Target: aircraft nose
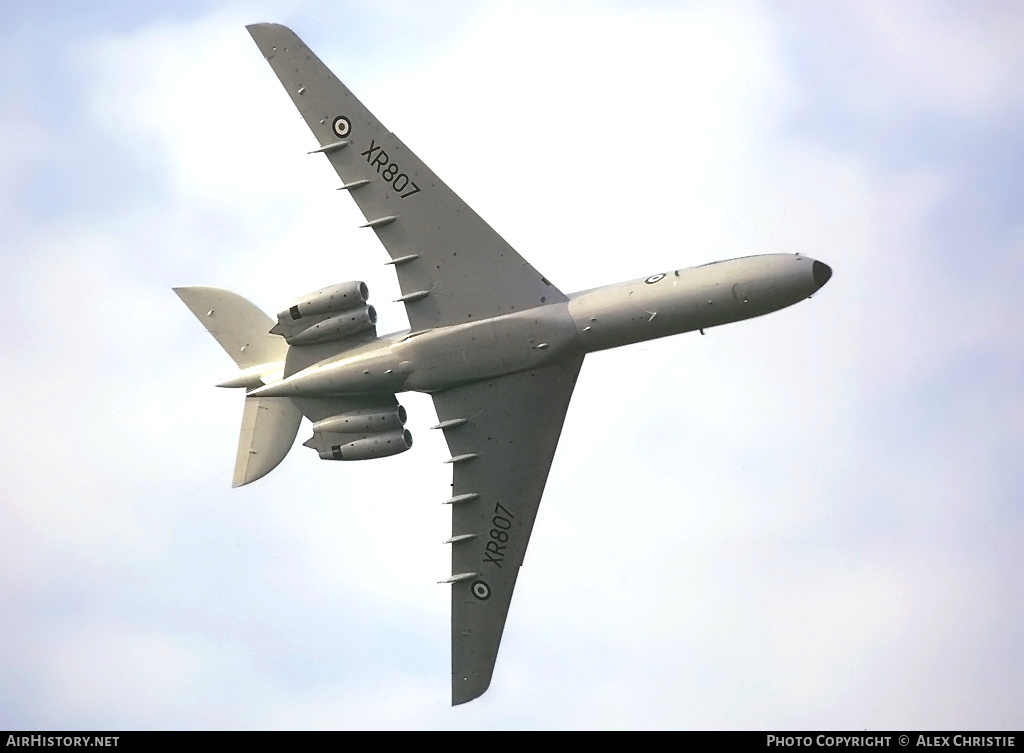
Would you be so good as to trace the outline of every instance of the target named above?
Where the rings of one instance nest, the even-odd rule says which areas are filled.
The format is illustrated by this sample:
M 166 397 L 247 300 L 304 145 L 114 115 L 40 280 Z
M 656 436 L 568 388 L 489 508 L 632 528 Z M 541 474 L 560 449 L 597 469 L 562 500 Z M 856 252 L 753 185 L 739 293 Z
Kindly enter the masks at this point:
M 832 275 L 832 269 L 827 265 L 819 261 L 814 261 L 812 267 L 812 273 L 814 281 L 819 289 L 825 285 L 828 282 Z

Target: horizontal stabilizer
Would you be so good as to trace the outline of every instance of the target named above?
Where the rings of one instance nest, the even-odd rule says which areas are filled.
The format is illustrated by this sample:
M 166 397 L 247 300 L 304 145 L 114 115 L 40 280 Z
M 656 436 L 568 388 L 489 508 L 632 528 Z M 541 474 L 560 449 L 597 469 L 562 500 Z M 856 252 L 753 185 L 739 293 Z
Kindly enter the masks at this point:
M 298 406 L 289 398 L 257 397 L 246 397 L 232 486 L 239 487 L 263 477 L 280 464 L 294 443 L 302 416 Z
M 274 321 L 250 301 L 227 290 L 204 286 L 174 287 L 174 291 L 242 370 L 256 365 L 285 361 L 288 346 L 284 338 L 269 333 Z

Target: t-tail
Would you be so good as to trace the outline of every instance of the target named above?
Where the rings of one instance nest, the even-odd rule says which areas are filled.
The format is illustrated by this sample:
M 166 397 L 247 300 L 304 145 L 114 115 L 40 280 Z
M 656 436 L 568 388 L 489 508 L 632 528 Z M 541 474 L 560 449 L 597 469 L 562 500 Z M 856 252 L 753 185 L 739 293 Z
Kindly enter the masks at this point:
M 240 370 L 235 376 L 216 385 L 222 387 L 246 388 L 247 392 L 281 379 L 288 348 L 285 338 L 269 332 L 276 323 L 250 301 L 229 291 L 212 287 L 194 286 L 173 288 L 175 292 L 234 361 Z M 294 443 L 302 416 L 301 411 L 292 399 L 279 397 L 246 396 L 233 477 L 233 487 L 242 486 L 263 477 L 280 464 Z

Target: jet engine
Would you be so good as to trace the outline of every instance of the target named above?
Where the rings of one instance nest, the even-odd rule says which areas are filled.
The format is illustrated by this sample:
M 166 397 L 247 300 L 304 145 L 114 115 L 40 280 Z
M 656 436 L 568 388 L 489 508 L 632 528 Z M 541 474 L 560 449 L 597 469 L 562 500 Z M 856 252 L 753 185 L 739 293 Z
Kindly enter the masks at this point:
M 321 420 L 313 424 L 313 431 L 324 433 L 380 433 L 388 431 L 401 430 L 407 419 L 407 411 L 403 406 L 398 405 L 392 410 L 384 410 L 377 412 L 341 414 Z
M 302 346 L 346 338 L 374 329 L 376 321 L 376 312 L 373 306 L 367 305 L 368 289 L 364 282 L 354 281 L 334 285 L 311 293 L 297 300 L 287 309 L 278 313 L 277 322 L 269 332 L 285 337 L 289 345 Z
M 323 419 L 313 424 L 314 435 L 303 445 L 317 451 L 322 460 L 361 460 L 385 457 L 401 453 L 412 447 L 412 433 L 402 428 L 407 418 L 406 410 L 400 404 L 392 407 L 345 413 Z
M 401 453 L 411 448 L 412 444 L 412 436 L 409 430 L 371 435 L 350 441 L 345 444 L 332 444 L 327 449 L 319 451 L 320 458 L 327 460 L 361 460 L 381 458 Z M 351 436 L 335 435 L 351 440 Z

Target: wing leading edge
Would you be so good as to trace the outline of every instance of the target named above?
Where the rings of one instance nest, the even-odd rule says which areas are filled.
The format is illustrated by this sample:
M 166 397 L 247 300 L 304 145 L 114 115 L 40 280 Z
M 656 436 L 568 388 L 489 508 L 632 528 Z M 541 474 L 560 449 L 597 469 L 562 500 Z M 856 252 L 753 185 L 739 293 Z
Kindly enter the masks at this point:
M 432 396 L 453 460 L 452 585 L 452 702 L 455 706 L 480 696 L 489 686 L 518 571 L 521 566 L 583 357 L 560 363 L 459 387 Z
M 351 92 L 289 28 L 274 24 L 255 24 L 247 28 L 321 146 L 342 181 L 342 188 L 350 194 L 390 255 L 395 266 L 411 327 L 415 331 L 506 314 L 568 299 L 525 260 L 403 144 Z

